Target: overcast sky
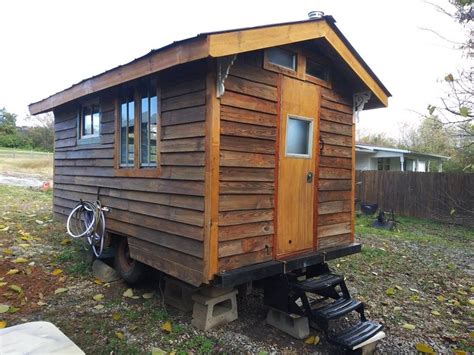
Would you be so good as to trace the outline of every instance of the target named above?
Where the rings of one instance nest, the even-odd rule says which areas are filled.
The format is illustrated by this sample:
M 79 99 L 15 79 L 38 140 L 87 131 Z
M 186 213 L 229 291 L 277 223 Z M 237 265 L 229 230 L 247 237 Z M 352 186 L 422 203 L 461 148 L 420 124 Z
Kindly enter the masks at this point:
M 438 81 L 464 64 L 460 51 L 454 50 L 454 45 L 421 28 L 432 29 L 455 41 L 463 41 L 463 31 L 452 20 L 436 11 L 433 6 L 421 0 L 378 1 L 372 0 L 330 0 L 212 1 L 208 0 L 192 1 L 124 1 L 84 0 L 78 1 L 16 0 L 12 1 L 0 1 L 2 28 L 0 36 L 0 106 L 17 114 L 20 120 L 28 114 L 27 105 L 66 88 L 83 79 L 124 63 L 171 42 L 204 32 L 306 19 L 309 11 L 320 10 L 335 18 L 340 29 L 393 95 L 389 102 L 389 108 L 365 111 L 360 116 L 359 129 L 365 132 L 383 132 L 396 137 L 401 121 L 415 125 L 419 120 L 418 112 L 426 112 L 427 105 L 435 102 L 442 93 L 442 87 Z M 448 1 L 434 0 L 434 2 L 447 7 Z

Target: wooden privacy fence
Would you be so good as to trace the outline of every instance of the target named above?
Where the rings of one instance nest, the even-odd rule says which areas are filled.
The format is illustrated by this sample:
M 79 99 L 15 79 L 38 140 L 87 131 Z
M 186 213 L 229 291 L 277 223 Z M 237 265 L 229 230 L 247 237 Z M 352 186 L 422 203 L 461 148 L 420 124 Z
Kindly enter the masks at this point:
M 386 211 L 393 209 L 395 213 L 404 216 L 433 219 L 445 222 L 451 222 L 467 226 L 474 226 L 474 174 L 454 173 L 433 173 L 386 171 L 356 171 L 356 198 L 363 202 L 376 203 Z

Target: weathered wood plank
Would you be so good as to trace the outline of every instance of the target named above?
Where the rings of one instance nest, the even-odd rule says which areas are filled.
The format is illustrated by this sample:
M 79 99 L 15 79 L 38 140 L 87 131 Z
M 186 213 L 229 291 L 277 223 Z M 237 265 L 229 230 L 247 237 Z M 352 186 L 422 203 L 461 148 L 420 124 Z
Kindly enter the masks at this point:
M 331 157 L 322 155 L 321 157 L 320 155 L 320 166 L 325 167 L 331 167 L 340 168 L 351 169 L 352 165 L 352 160 L 349 158 L 343 158 Z
M 222 105 L 221 108 L 221 119 L 224 121 L 230 121 L 257 125 L 269 127 L 276 127 L 277 120 L 277 116 L 273 114 L 268 114 L 249 110 L 244 108 L 240 108 Z
M 338 201 L 346 200 L 350 200 L 351 196 L 351 195 L 350 191 L 319 191 L 318 194 L 318 198 L 319 202 Z
M 205 125 L 204 121 L 201 122 L 196 122 L 192 123 L 169 126 L 162 127 L 162 139 L 165 140 L 185 138 L 196 137 L 205 137 Z
M 320 191 L 346 191 L 346 190 L 350 191 L 352 187 L 352 185 L 351 180 L 329 180 L 319 179 L 318 183 L 318 187 Z
M 186 152 L 184 153 L 181 152 L 177 153 L 161 153 L 161 164 L 165 166 L 165 165 L 178 166 L 204 166 L 205 160 L 205 156 L 204 152 Z
M 226 91 L 221 98 L 221 104 L 223 105 L 246 109 L 260 112 L 272 114 L 276 114 L 277 112 L 276 104 L 274 102 L 253 97 L 229 91 Z
M 272 195 L 221 195 L 219 201 L 219 211 L 221 212 L 226 211 L 245 210 L 263 209 L 274 208 L 274 200 Z
M 265 221 L 267 222 L 250 223 L 228 226 L 221 226 L 219 229 L 219 241 L 224 241 L 240 239 L 265 235 L 269 235 L 274 233 L 273 221 Z
M 191 107 L 200 106 L 205 104 L 205 89 L 200 91 L 194 92 L 187 94 L 179 96 L 169 98 L 161 100 L 161 111 L 163 112 Z
M 352 138 L 348 136 L 345 136 L 337 134 L 325 132 L 321 132 L 320 136 L 326 145 L 327 144 L 343 146 L 352 147 Z
M 265 249 L 258 251 L 234 256 L 226 257 L 219 259 L 219 271 L 224 272 L 222 271 L 230 270 L 248 265 L 259 263 L 270 260 L 272 260 L 272 248 Z
M 205 77 L 189 80 L 183 80 L 173 85 L 169 85 L 163 84 L 161 91 L 161 98 L 164 100 L 173 97 L 191 93 L 205 90 Z
M 221 123 L 221 129 L 220 131 L 222 135 L 241 137 L 253 138 L 267 140 L 276 140 L 276 128 L 270 127 L 265 127 L 257 125 L 253 125 L 245 123 L 226 121 L 223 120 Z
M 351 223 L 352 217 L 351 212 L 339 212 L 341 213 L 323 214 L 318 216 L 318 225 L 326 225 L 340 223 L 347 222 Z
M 338 179 L 336 180 L 345 179 L 351 179 L 352 173 L 352 171 L 348 169 L 332 168 L 325 167 L 321 167 L 319 170 L 319 178 L 324 179 Z
M 275 173 L 274 169 L 247 168 L 231 167 L 222 167 L 220 170 L 220 180 L 223 181 L 266 181 L 270 182 L 274 181 Z
M 162 153 L 186 152 L 200 152 L 204 151 L 205 146 L 204 137 L 197 137 L 195 138 L 187 138 L 170 140 L 162 141 L 160 148 Z
M 239 225 L 239 224 L 260 222 L 267 221 L 272 221 L 274 217 L 274 213 L 273 209 L 258 209 L 256 210 L 230 211 L 224 212 L 219 212 L 219 226 Z
M 196 107 L 185 108 L 183 109 L 163 112 L 161 116 L 162 122 L 162 127 L 167 126 L 181 124 L 196 122 L 203 121 L 205 120 L 205 106 L 198 106 Z
M 341 234 L 343 235 L 331 236 L 323 238 L 318 238 L 317 242 L 318 244 L 318 249 L 320 250 L 330 248 L 343 246 L 351 243 L 351 234 Z
M 245 79 L 230 75 L 229 75 L 225 82 L 226 91 L 233 91 L 239 93 L 256 97 L 276 102 L 277 100 L 277 90 L 275 87 Z
M 351 231 L 351 223 L 349 222 L 346 222 L 342 223 L 328 225 L 318 226 L 317 229 L 317 234 L 318 238 L 323 238 L 336 235 L 345 234 L 349 234 Z
M 220 190 L 221 194 L 273 194 L 274 192 L 274 182 L 237 181 L 222 181 L 220 184 Z
M 267 168 L 274 168 L 275 164 L 275 156 L 273 155 L 239 152 L 227 151 L 221 150 L 220 155 L 221 166 L 226 167 L 244 167 Z
M 352 204 L 351 200 L 348 200 L 344 201 L 336 201 L 320 202 L 318 205 L 318 214 L 321 215 L 335 213 L 346 212 L 351 211 L 351 204 Z
M 275 142 L 267 140 L 258 139 L 241 137 L 235 137 L 222 135 L 221 138 L 221 149 L 224 150 L 236 151 L 253 153 L 274 154 L 275 150 Z
M 273 234 L 268 236 L 262 236 L 254 238 L 246 238 L 246 239 L 230 241 L 219 243 L 219 258 L 256 252 L 262 250 L 269 250 L 272 248 L 273 238 Z
M 325 120 L 321 116 L 320 123 L 320 129 L 322 132 L 335 133 L 348 136 L 352 136 L 352 127 L 348 125 L 329 121 Z
M 323 156 L 329 156 L 343 158 L 351 158 L 352 156 L 352 149 L 349 147 L 344 147 L 335 145 L 325 144 L 323 149 L 321 153 L 322 153 Z
M 247 65 L 239 63 L 239 57 L 237 63 L 230 67 L 230 74 L 234 76 L 254 81 L 260 83 L 268 85 L 275 86 L 276 88 L 278 74 L 263 69 L 255 66 Z

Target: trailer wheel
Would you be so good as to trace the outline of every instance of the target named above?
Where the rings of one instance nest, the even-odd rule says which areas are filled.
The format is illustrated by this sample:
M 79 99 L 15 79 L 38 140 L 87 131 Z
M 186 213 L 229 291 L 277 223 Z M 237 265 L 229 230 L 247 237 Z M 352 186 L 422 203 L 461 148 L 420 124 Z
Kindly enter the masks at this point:
M 144 277 L 146 268 L 144 264 L 130 257 L 130 253 L 127 238 L 123 237 L 124 238 L 120 238 L 116 246 L 116 250 L 114 264 L 115 268 L 119 273 L 122 278 L 129 284 L 135 284 L 141 281 Z

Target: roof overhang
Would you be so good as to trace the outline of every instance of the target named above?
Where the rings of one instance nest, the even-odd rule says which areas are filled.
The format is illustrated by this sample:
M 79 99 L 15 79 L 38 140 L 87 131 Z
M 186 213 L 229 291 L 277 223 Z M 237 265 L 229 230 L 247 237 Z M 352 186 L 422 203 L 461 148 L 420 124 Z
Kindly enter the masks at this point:
M 323 38 L 328 42 L 373 95 L 378 103 L 377 107 L 384 107 L 388 105 L 388 97 L 392 95 L 384 86 L 350 44 L 337 27 L 334 20 L 331 16 L 325 16 L 319 19 L 271 25 L 219 32 L 201 34 L 196 37 L 173 43 L 160 49 L 155 50 L 142 57 L 136 59 L 131 62 L 82 81 L 70 87 L 47 98 L 29 105 L 30 114 L 37 114 L 49 111 L 56 107 L 84 96 L 148 75 L 185 63 L 209 57 L 221 57 L 266 48 L 300 42 Z

